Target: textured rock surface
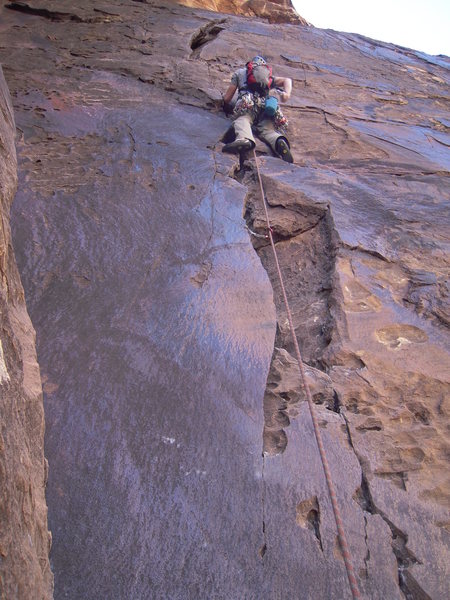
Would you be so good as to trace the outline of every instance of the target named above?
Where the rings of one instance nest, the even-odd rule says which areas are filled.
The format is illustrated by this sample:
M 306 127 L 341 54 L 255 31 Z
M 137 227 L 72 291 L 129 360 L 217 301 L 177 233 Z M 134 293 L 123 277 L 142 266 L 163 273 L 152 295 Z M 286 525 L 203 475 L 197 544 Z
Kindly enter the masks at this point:
M 219 12 L 250 17 L 258 17 L 267 19 L 271 23 L 295 23 L 304 25 L 308 24 L 295 10 L 290 0 L 181 0 L 177 3 L 188 7 L 205 9 Z
M 57 598 L 350 598 L 312 428 L 292 364 L 292 350 L 269 249 L 262 238 L 249 239 L 243 214 L 252 230 L 264 231 L 252 160 L 239 174 L 233 158 L 220 153 L 219 137 L 229 123 L 217 108 L 232 71 L 254 53 L 265 53 L 279 75 L 293 77 L 295 90 L 287 108 L 295 165 L 286 165 L 258 144 L 262 172 L 287 287 L 362 592 L 367 599 L 448 597 L 448 334 L 447 263 L 449 59 L 429 56 L 357 36 L 196 10 L 165 2 L 76 2 L 35 0 L 1 11 L 2 60 L 16 111 L 20 183 L 13 213 L 14 240 L 32 319 L 38 333 L 38 354 L 44 381 L 50 470 L 48 496 Z
M 23 290 L 12 249 L 10 223 L 10 207 L 17 187 L 17 166 L 14 142 L 15 130 L 11 101 L 3 74 L 0 67 L 0 217 L 2 225 L 0 232 L 0 475 L 0 598 L 5 599 L 51 599 L 53 581 L 49 563 L 50 536 L 47 530 L 47 510 L 44 493 L 47 468 L 43 456 L 44 434 L 44 423 L 42 390 L 35 350 L 35 334 L 26 309 Z

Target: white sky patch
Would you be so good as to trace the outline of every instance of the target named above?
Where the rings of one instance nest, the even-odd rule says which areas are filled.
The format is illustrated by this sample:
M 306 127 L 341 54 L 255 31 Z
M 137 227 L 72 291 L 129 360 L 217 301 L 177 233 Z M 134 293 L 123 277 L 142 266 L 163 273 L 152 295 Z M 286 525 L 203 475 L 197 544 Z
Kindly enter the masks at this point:
M 366 3 L 359 0 L 343 0 L 339 2 L 328 0 L 292 0 L 292 3 L 300 15 L 316 27 L 360 34 L 378 40 L 395 44 L 434 55 L 442 54 L 450 56 L 450 0 L 386 0 L 379 0 L 375 3 Z

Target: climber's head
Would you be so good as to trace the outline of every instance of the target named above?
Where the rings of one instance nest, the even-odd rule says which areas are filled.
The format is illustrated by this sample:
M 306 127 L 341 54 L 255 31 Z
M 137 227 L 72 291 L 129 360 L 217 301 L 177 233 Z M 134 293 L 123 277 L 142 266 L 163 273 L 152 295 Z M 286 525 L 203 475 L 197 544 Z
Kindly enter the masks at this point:
M 258 55 L 251 59 L 250 63 L 251 62 L 255 65 L 266 65 L 267 63 L 265 59 L 261 56 Z

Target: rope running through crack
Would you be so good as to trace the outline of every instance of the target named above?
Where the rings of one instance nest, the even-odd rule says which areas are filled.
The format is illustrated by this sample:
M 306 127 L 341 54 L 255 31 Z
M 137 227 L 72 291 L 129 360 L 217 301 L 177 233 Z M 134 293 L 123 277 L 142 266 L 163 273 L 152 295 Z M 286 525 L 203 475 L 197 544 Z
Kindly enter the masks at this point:
M 311 417 L 321 460 L 330 497 L 337 529 L 339 542 L 343 556 L 353 600 L 358 600 L 362 597 L 359 591 L 354 569 L 337 500 L 337 498 L 319 427 L 314 404 L 309 386 L 306 379 L 305 371 L 294 326 L 283 278 L 272 233 L 266 198 L 265 197 L 257 156 L 255 150 L 253 150 L 257 173 L 268 229 L 268 235 L 273 252 L 279 280 L 286 309 L 301 378 L 302 384 L 304 388 Z

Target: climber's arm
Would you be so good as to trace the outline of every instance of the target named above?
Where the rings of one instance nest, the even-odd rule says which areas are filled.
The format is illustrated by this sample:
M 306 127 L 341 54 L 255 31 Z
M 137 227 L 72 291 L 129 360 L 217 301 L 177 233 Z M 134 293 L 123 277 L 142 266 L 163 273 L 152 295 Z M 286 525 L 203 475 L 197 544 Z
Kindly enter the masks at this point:
M 224 95 L 223 98 L 224 103 L 229 104 L 231 101 L 237 88 L 238 87 L 231 83 Z
M 237 88 L 234 84 L 230 84 L 228 88 L 223 97 L 223 108 L 224 112 L 228 115 L 232 113 L 233 109 L 231 102 Z
M 292 79 L 288 78 L 276 77 L 274 79 L 274 85 L 283 89 L 285 91 L 279 95 L 283 102 L 286 102 L 290 97 L 292 90 Z

